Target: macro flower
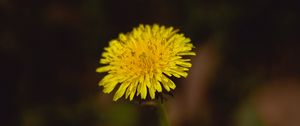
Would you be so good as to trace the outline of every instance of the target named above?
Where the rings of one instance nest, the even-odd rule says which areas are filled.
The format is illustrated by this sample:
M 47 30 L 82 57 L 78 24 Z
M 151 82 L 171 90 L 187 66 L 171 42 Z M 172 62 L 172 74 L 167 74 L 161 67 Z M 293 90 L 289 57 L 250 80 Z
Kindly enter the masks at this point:
M 167 93 L 176 88 L 175 83 L 170 79 L 168 77 L 174 76 L 178 78 L 183 77 L 187 77 L 188 73 L 187 72 L 192 65 L 190 62 L 191 60 L 182 56 L 195 55 L 195 52 L 192 52 L 193 45 L 190 39 L 181 34 L 177 34 L 178 30 L 171 27 L 160 26 L 156 24 L 152 25 L 143 25 L 141 24 L 130 32 L 125 34 L 121 33 L 118 38 L 110 41 L 108 47 L 104 48 L 104 51 L 100 60 L 100 64 L 105 64 L 95 70 L 100 73 L 104 72 L 109 73 L 99 82 L 99 86 L 103 86 L 103 93 L 111 93 L 117 86 L 118 88 L 112 100 L 116 101 L 123 96 L 131 101 L 136 96 L 140 96 L 141 99 L 149 98 L 154 99 L 157 93 L 162 93 L 164 89 Z

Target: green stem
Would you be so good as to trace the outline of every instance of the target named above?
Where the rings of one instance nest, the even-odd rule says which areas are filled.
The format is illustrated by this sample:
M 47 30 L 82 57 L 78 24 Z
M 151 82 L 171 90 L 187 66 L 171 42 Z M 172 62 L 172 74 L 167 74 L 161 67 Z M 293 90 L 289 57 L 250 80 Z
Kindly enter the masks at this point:
M 160 122 L 161 126 L 169 126 L 169 124 L 166 111 L 165 106 L 162 104 L 158 103 L 159 105 L 158 104 L 160 118 Z

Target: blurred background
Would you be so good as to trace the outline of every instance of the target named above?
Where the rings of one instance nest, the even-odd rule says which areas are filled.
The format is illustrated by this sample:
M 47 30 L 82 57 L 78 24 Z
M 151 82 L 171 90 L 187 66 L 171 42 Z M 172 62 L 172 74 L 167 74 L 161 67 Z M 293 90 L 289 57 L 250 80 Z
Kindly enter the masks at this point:
M 0 126 L 157 126 L 164 125 L 161 120 L 166 115 L 170 126 L 300 126 L 300 50 L 299 37 L 300 29 L 299 24 L 300 20 L 299 16 L 300 8 L 296 1 L 281 1 L 263 0 L 247 2 L 236 1 L 204 0 L 109 0 L 0 0 L 0 67 L 1 72 L 0 105 Z M 177 28 L 187 36 L 191 38 L 196 47 L 197 56 L 192 58 L 193 66 L 190 71 L 188 79 L 175 79 L 177 86 L 173 97 L 169 97 L 163 104 L 166 109 L 164 114 L 156 107 L 152 105 L 134 103 L 123 100 L 116 102 L 112 101 L 113 94 L 106 95 L 102 93 L 102 88 L 98 86 L 98 81 L 104 76 L 95 72 L 104 47 L 108 45 L 108 41 L 117 37 L 120 32 L 127 32 L 141 23 L 146 24 L 156 23 Z

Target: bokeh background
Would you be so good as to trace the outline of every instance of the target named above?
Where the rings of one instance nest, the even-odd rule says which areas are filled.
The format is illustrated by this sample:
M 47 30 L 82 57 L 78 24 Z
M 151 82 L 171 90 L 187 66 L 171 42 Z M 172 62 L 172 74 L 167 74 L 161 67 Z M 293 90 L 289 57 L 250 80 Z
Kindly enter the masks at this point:
M 0 69 L 1 75 L 0 102 L 0 126 L 156 126 L 165 125 L 161 120 L 166 116 L 170 125 L 175 126 L 300 126 L 300 73 L 299 14 L 300 10 L 299 5 L 296 1 L 255 0 L 250 2 L 234 0 L 225 1 L 217 0 L 116 0 L 0 0 Z M 127 32 L 140 23 L 149 24 L 157 23 L 178 28 L 187 36 L 191 38 L 196 47 L 197 56 L 192 58 L 193 66 L 187 79 L 176 79 L 177 87 L 174 93 L 174 97 L 170 97 L 162 104 L 165 108 L 165 114 L 154 105 L 134 103 L 123 100 L 116 102 L 112 101 L 112 94 L 108 95 L 102 93 L 97 83 L 104 75 L 95 73 L 103 48 L 108 45 L 109 40 L 117 37 L 120 32 Z

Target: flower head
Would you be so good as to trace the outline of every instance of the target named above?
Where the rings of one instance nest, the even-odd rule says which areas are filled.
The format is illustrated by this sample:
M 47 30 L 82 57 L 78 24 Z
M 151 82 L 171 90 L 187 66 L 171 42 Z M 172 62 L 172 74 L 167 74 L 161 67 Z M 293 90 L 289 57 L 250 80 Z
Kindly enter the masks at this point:
M 109 46 L 105 48 L 105 52 L 103 52 L 100 63 L 106 65 L 96 69 L 98 73 L 105 72 L 109 73 L 99 82 L 99 85 L 104 87 L 103 92 L 106 93 L 110 93 L 118 84 L 120 85 L 114 96 L 113 100 L 115 101 L 122 97 L 125 93 L 125 99 L 129 98 L 131 100 L 136 96 L 140 95 L 141 99 L 146 99 L 148 93 L 151 99 L 155 99 L 156 92 L 161 93 L 164 89 L 168 92 L 176 88 L 175 83 L 166 76 L 174 76 L 178 78 L 183 77 L 187 77 L 188 73 L 187 72 L 191 66 L 190 59 L 184 59 L 183 56 L 188 55 L 195 55 L 195 53 L 191 51 L 193 46 L 189 38 L 185 38 L 183 34 L 177 34 L 178 30 L 174 30 L 173 27 L 166 28 L 165 26 L 160 26 L 155 24 L 153 25 L 141 25 L 135 28 L 131 32 L 124 34 L 121 33 L 118 38 L 110 41 Z

